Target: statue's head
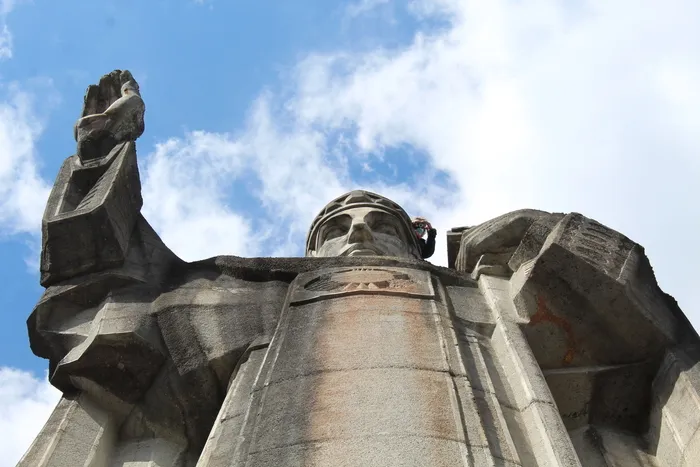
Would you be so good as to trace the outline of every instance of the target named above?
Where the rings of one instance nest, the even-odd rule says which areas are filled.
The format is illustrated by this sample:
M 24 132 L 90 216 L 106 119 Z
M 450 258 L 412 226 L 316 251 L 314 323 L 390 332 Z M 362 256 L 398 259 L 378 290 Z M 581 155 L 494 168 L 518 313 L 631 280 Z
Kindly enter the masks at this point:
M 306 255 L 327 257 L 336 256 L 389 256 L 420 259 L 420 249 L 408 215 L 399 205 L 384 197 L 367 191 L 357 190 L 341 196 L 329 203 L 313 221 L 307 238 Z

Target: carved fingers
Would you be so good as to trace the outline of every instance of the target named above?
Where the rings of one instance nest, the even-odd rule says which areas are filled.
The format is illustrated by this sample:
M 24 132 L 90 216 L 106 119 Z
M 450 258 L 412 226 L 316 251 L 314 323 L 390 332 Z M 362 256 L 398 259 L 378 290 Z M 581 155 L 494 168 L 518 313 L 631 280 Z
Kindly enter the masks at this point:
M 132 74 L 127 70 L 125 70 L 121 72 L 120 77 L 120 86 L 122 86 L 126 83 L 130 81 L 135 81 Z
M 120 80 L 121 70 L 116 70 L 104 76 L 100 79 L 99 87 L 100 87 L 102 99 L 100 103 L 101 107 L 100 112 L 103 112 L 117 100 L 121 97 L 121 82 Z
M 84 99 L 83 111 L 82 112 L 81 117 L 84 117 L 88 115 L 92 115 L 101 112 L 98 109 L 98 105 L 100 90 L 98 85 L 90 85 L 87 89 Z
M 81 117 L 103 113 L 108 107 L 121 97 L 121 89 L 123 76 L 126 73 L 130 79 L 133 79 L 130 73 L 116 70 L 103 76 L 100 80 L 98 85 L 90 85 L 87 89 L 84 100 L 83 109 Z

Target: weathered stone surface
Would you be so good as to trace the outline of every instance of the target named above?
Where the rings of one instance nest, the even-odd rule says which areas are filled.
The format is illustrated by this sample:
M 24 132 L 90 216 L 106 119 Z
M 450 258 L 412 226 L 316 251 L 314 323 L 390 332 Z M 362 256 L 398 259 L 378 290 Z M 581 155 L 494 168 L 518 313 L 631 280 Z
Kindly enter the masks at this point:
M 569 214 L 562 219 L 549 235 L 537 257 L 522 265 L 514 280 L 513 296 L 520 315 L 530 317 L 526 332 L 541 365 L 546 369 L 566 365 L 580 366 L 609 365 L 639 362 L 660 356 L 665 347 L 679 340 L 683 331 L 676 317 L 678 312 L 658 287 L 647 259 L 641 247 L 622 235 L 580 214 Z
M 195 274 L 185 278 L 184 282 L 172 290 L 161 295 L 152 304 L 151 313 L 157 320 L 165 345 L 177 371 L 177 377 L 173 384 L 180 405 L 185 412 L 188 437 L 193 444 L 203 446 L 224 398 L 231 374 L 242 355 L 253 343 L 271 339 L 287 292 L 287 284 L 282 282 L 250 282 L 209 274 Z
M 605 427 L 586 426 L 572 432 L 572 439 L 583 466 L 611 466 L 634 467 L 648 467 L 675 466 L 679 464 L 661 462 L 652 454 L 648 452 L 647 446 L 643 439 L 633 436 L 628 433 L 612 430 Z
M 486 253 L 512 253 L 518 245 L 533 222 L 550 214 L 543 211 L 525 209 L 509 213 L 474 227 L 464 230 L 462 234 L 460 248 L 455 264 L 456 270 L 464 272 L 471 272 L 481 256 Z
M 27 452 L 19 462 L 17 467 L 65 467 L 78 465 L 82 466 L 97 467 L 108 465 L 116 442 L 116 427 L 112 415 L 84 395 L 67 395 L 62 398 L 47 422 Z
M 355 190 L 332 201 L 325 206 L 313 222 L 307 238 L 307 256 L 388 256 L 412 258 L 421 258 L 419 245 L 409 217 L 401 207 L 392 201 L 380 195 L 362 190 Z
M 172 443 L 162 439 L 144 439 L 121 443 L 116 447 L 110 467 L 185 467 L 187 458 L 184 447 Z
M 648 438 L 657 457 L 668 465 L 691 466 L 700 462 L 700 366 L 698 358 L 700 354 L 698 347 L 681 346 L 669 350 L 665 355 L 663 362 L 654 381 L 651 402 L 652 407 Z
M 285 453 L 293 459 L 310 454 L 293 446 L 314 446 L 329 442 L 339 450 L 348 450 L 348 458 L 337 458 L 338 463 L 361 463 L 374 457 L 374 438 L 382 437 L 390 447 L 408 437 L 427 446 L 410 461 L 418 465 L 441 465 L 448 460 L 469 466 L 469 459 L 480 459 L 483 465 L 520 465 L 496 397 L 481 394 L 478 411 L 464 410 L 474 393 L 455 389 L 468 383 L 471 364 L 449 349 L 456 349 L 459 343 L 451 328 L 446 308 L 436 304 L 430 286 L 415 290 L 413 280 L 406 279 L 393 285 L 383 276 L 412 275 L 399 268 L 365 267 L 353 269 L 333 269 L 300 275 L 294 282 L 279 326 L 252 394 L 253 409 L 240 430 L 243 440 L 234 455 L 233 465 L 254 465 Z M 454 451 L 444 450 L 437 458 L 432 440 L 456 441 L 450 445 Z M 483 440 L 465 438 L 464 420 L 470 416 L 470 430 L 483 433 Z M 501 420 L 500 425 L 483 430 L 485 420 Z M 318 461 L 323 465 L 335 462 L 325 455 Z M 322 292 L 309 300 L 306 290 Z M 491 359 L 491 354 L 478 352 L 482 359 Z M 349 279 L 360 277 L 367 279 L 356 283 Z
M 550 214 L 545 216 L 540 217 L 531 224 L 513 254 L 508 263 L 510 270 L 514 272 L 518 270 L 524 263 L 535 258 L 539 253 L 546 239 L 553 229 L 564 216 L 564 214 Z
M 659 364 L 658 359 L 636 364 L 612 366 L 565 368 L 544 371 L 544 376 L 553 396 L 567 430 L 571 431 L 589 425 L 616 427 L 622 430 L 639 434 L 645 433 L 649 422 L 649 414 L 651 395 L 651 383 Z
M 472 277 L 482 280 L 485 273 L 489 276 L 484 285 L 485 297 L 495 310 L 502 310 L 502 317 L 497 316 L 492 342 L 506 378 L 506 399 L 516 407 L 541 407 L 538 415 L 529 421 L 530 448 L 535 458 L 543 458 L 544 452 L 536 454 L 540 442 L 532 440 L 533 426 L 548 426 L 543 417 L 554 408 L 569 433 L 581 465 L 671 466 L 697 463 L 700 455 L 692 416 L 697 390 L 686 382 L 700 380 L 692 371 L 698 359 L 678 350 L 668 354 L 659 371 L 661 357 L 668 348 L 679 342 L 698 344 L 697 336 L 673 300 L 659 289 L 643 249 L 628 238 L 579 214 L 545 214 L 534 220 L 524 232 L 507 264 L 513 275 L 503 267 L 503 258 L 511 254 L 517 235 L 501 237 L 492 233 L 500 218 L 469 230 L 488 233 L 482 243 L 489 246 L 477 252 Z M 533 368 L 522 370 L 510 364 L 507 355 L 527 358 L 543 371 L 540 378 Z M 529 375 L 525 390 L 514 389 L 515 374 Z M 505 418 L 518 426 L 528 419 L 505 409 Z M 535 462 L 525 448 L 519 450 L 523 463 Z M 551 459 L 552 465 L 572 457 L 569 448 L 560 460 Z M 543 438 L 555 440 L 554 431 Z M 469 250 L 460 253 L 463 259 L 469 257 Z M 515 435 L 516 447 L 523 444 Z M 526 394 L 540 394 L 529 399 Z
M 390 437 L 378 436 L 368 438 L 362 442 L 352 439 L 331 439 L 323 441 L 288 446 L 278 449 L 252 453 L 250 459 L 246 465 L 252 467 L 265 467 L 279 465 L 319 467 L 324 466 L 350 467 L 361 466 L 387 466 L 420 467 L 426 466 L 443 467 L 468 466 L 470 457 L 463 444 L 457 441 L 434 438 Z M 499 463 L 494 465 L 509 467 L 515 467 L 515 464 Z M 242 464 L 232 464 L 237 466 Z
M 132 143 L 124 143 L 114 148 L 108 157 L 88 166 L 81 164 L 76 156 L 67 159 L 63 165 L 58 179 L 51 192 L 44 215 L 42 226 L 41 284 L 46 286 L 80 275 L 121 266 L 125 258 L 134 227 L 137 222 L 142 202 L 135 148 Z
M 81 343 L 87 336 L 92 326 L 92 320 L 98 312 L 98 307 L 112 290 L 117 290 L 123 287 L 141 283 L 129 275 L 114 273 L 110 274 L 96 273 L 81 279 L 71 280 L 49 288 L 45 291 L 28 320 L 30 343 L 33 352 L 38 356 L 49 359 L 55 365 L 75 346 Z
M 513 254 L 514 249 L 507 249 L 506 251 L 499 253 L 486 253 L 482 254 L 473 269 L 471 275 L 472 279 L 477 280 L 481 274 L 487 274 L 492 276 L 509 277 L 512 273 L 508 265 L 508 263 Z
M 476 287 L 476 282 L 468 277 L 451 269 L 434 265 L 428 262 L 416 259 L 388 257 L 384 256 L 352 257 L 316 257 L 296 258 L 292 257 L 250 258 L 244 258 L 233 256 L 220 256 L 188 264 L 173 270 L 173 278 L 198 271 L 214 271 L 231 277 L 254 281 L 279 281 L 290 282 L 295 279 L 298 274 L 315 271 L 327 268 L 344 267 L 373 267 L 377 266 L 396 267 L 407 267 L 419 271 L 428 271 L 432 275 L 438 277 L 442 284 L 452 286 L 467 286 Z
M 251 408 L 251 399 L 250 395 L 260 368 L 267 353 L 267 346 L 254 346 L 242 357 L 239 365 L 231 379 L 231 383 L 227 389 L 227 394 L 219 412 L 217 419 L 211 431 L 205 447 L 199 459 L 197 466 L 217 467 L 228 467 L 236 457 L 242 443 L 242 437 L 245 418 Z
M 49 361 L 51 382 L 66 394 L 20 466 L 145 466 L 210 467 L 270 465 L 475 466 L 700 466 L 700 374 L 697 370 L 700 340 L 672 299 L 661 292 L 641 247 L 626 237 L 579 214 L 554 214 L 533 210 L 516 211 L 474 227 L 453 229 L 448 238 L 449 269 L 423 262 L 409 216 L 392 200 L 361 190 L 345 194 L 328 204 L 314 221 L 307 236 L 307 258 L 254 258 L 220 257 L 184 264 L 166 247 L 142 215 L 134 141 L 143 131 L 143 103 L 130 73 L 116 71 L 88 90 L 82 117 L 75 127 L 79 153 L 64 163 L 48 203 L 43 227 L 42 284 L 49 286 L 28 321 L 32 350 Z
M 90 85 L 86 92 L 81 117 L 76 123 L 74 129 L 74 136 L 77 143 L 77 157 L 83 162 L 89 161 L 101 158 L 108 154 L 115 145 L 128 141 L 135 141 L 144 132 L 145 126 L 144 121 L 145 105 L 140 95 L 139 86 L 129 71 L 116 70 L 101 77 L 98 85 Z
M 60 362 L 51 377 L 53 384 L 65 390 L 71 388 L 70 377 L 83 377 L 96 383 L 111 394 L 128 403 L 133 403 L 139 400 L 150 386 L 153 379 L 158 372 L 165 359 L 165 353 L 155 321 L 149 314 L 150 302 L 154 299 L 152 289 L 140 286 L 121 289 L 111 292 L 99 306 L 92 320 L 90 329 L 85 339 L 78 345 L 72 348 Z
M 506 279 L 482 276 L 479 283 L 487 302 L 497 316 L 498 324 L 492 339 L 494 352 L 501 366 L 500 371 L 502 380 L 505 381 L 506 391 L 503 395 L 512 413 L 507 414 L 511 422 L 510 429 L 520 434 L 514 438 L 520 441 L 519 449 L 526 461 L 526 465 L 578 466 L 580 463 L 544 376 L 523 332 L 517 324 L 520 320 L 509 296 L 509 285 Z
M 477 287 L 470 287 L 448 286 L 446 290 L 451 309 L 453 310 L 455 320 L 455 326 L 462 324 L 466 327 L 470 328 L 485 336 L 492 336 L 496 323 L 496 319 L 486 302 L 482 293 Z
M 166 361 L 143 398 L 131 407 L 120 427 L 120 440 L 126 440 L 152 438 L 164 439 L 176 444 L 187 445 L 189 441 L 188 438 L 187 413 L 193 409 L 187 405 L 189 400 L 187 394 L 182 393 L 177 369 L 172 361 Z
M 447 241 L 447 253 L 448 267 L 454 269 L 459 251 L 460 248 L 462 235 L 464 231 L 469 229 L 472 227 L 465 226 L 461 227 L 455 227 L 451 229 L 446 233 Z

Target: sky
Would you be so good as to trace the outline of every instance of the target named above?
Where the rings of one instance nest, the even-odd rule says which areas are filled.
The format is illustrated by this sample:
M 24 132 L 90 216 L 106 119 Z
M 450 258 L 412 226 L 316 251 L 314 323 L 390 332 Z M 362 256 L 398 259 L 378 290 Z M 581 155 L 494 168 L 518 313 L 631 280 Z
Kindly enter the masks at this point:
M 328 201 L 350 189 L 370 189 L 397 201 L 412 215 L 426 216 L 439 231 L 435 264 L 446 264 L 445 231 L 455 226 L 474 225 L 515 209 L 532 208 L 555 212 L 579 212 L 621 232 L 645 247 L 662 289 L 675 297 L 696 328 L 700 325 L 700 290 L 695 267 L 700 261 L 697 233 L 700 227 L 700 3 L 695 0 L 413 0 L 276 0 L 237 1 L 211 0 L 61 0 L 0 0 L 0 387 L 0 466 L 14 466 L 48 417 L 60 394 L 46 382 L 47 362 L 30 354 L 25 321 L 42 292 L 38 274 L 41 219 L 47 196 L 61 163 L 75 152 L 72 126 L 80 113 L 86 87 L 114 69 L 129 69 L 139 83 L 146 106 L 146 131 L 137 143 L 144 198 L 143 213 L 168 246 L 187 261 L 219 255 L 260 256 L 300 256 L 310 221 Z

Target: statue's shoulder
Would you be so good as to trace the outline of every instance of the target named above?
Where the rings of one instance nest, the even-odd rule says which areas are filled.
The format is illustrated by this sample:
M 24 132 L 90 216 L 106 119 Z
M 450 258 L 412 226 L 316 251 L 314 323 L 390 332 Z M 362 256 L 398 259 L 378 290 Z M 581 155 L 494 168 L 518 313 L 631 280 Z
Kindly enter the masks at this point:
M 452 233 L 452 248 L 458 247 L 453 266 L 455 270 L 478 280 L 483 274 L 509 279 L 509 290 L 521 315 L 527 319 L 537 316 L 545 308 L 574 322 L 579 321 L 596 329 L 595 319 L 605 321 L 604 331 L 620 336 L 626 335 L 629 329 L 635 329 L 637 342 L 628 349 L 618 349 L 618 356 L 644 348 L 661 348 L 671 342 L 679 342 L 689 338 L 697 342 L 697 335 L 673 298 L 662 291 L 643 247 L 622 233 L 580 213 L 552 213 L 528 209 L 511 212 L 472 227 L 454 229 Z

